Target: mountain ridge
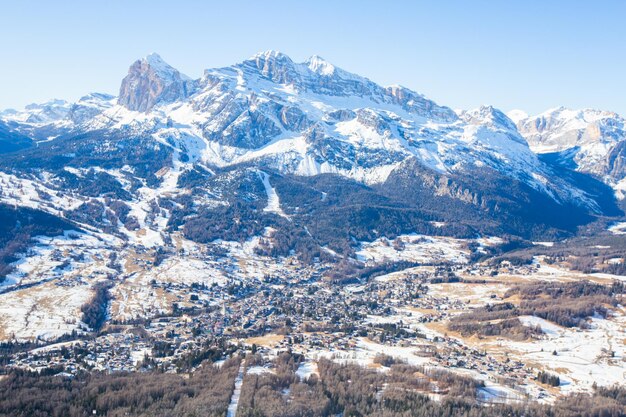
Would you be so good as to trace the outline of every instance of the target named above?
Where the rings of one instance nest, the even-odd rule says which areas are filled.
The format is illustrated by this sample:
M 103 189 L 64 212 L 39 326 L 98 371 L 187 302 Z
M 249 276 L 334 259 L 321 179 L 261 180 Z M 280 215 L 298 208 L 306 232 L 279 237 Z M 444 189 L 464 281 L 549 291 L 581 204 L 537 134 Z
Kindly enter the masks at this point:
M 326 247 L 337 253 L 350 253 L 350 241 L 378 238 L 363 225 L 385 236 L 414 232 L 468 236 L 503 233 L 526 238 L 572 235 L 578 227 L 599 217 L 619 215 L 611 190 L 592 177 L 573 175 L 565 165 L 537 157 L 519 131 L 518 124 L 492 105 L 458 113 L 400 85 L 385 87 L 341 69 L 315 55 L 301 64 L 277 51 L 265 51 L 230 67 L 207 69 L 199 79 L 190 79 L 154 54 L 134 62 L 121 84 L 119 97 L 91 93 L 75 103 L 53 102 L 47 106 L 30 108 L 31 112 L 46 112 L 48 118 L 31 118 L 28 112 L 0 113 L 13 133 L 33 140 L 6 154 L 0 165 L 11 185 L 36 188 L 41 195 L 58 195 L 45 200 L 23 197 L 0 200 L 32 204 L 74 221 L 83 228 L 97 228 L 141 244 L 162 245 L 175 230 L 182 230 L 189 239 L 248 239 L 271 227 L 277 255 Z M 320 194 L 339 193 L 338 184 L 351 190 L 336 206 L 320 203 Z M 223 222 L 234 218 L 241 219 L 236 228 Z M 338 212 L 353 219 L 342 224 Z M 321 229 L 312 222 L 316 219 L 325 223 Z M 290 234 L 300 236 L 299 241 L 286 237 Z M 548 213 L 568 213 L 561 217 Z

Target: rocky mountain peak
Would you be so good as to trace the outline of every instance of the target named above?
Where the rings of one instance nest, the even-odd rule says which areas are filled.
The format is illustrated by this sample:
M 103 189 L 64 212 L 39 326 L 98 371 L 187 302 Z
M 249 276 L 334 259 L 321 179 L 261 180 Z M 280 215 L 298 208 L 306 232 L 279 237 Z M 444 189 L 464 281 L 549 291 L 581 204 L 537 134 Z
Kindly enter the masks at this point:
M 118 100 L 118 104 L 122 105 L 131 110 L 143 112 L 147 112 L 159 103 L 168 103 L 188 97 L 193 89 L 193 83 L 191 79 L 168 64 L 158 55 L 158 54 L 154 53 L 133 63 L 129 69 L 128 75 L 122 80 Z
M 269 50 L 256 54 L 244 62 L 243 66 L 259 72 L 262 77 L 267 78 L 276 83 L 283 84 L 292 84 L 298 81 L 299 76 L 295 68 L 295 64 L 290 57 L 276 50 Z
M 335 66 L 321 57 L 317 55 L 312 55 L 306 62 L 309 69 L 316 74 L 326 76 L 330 76 L 334 74 L 336 70 Z
M 464 112 L 461 115 L 461 119 L 471 124 L 483 124 L 498 128 L 504 129 L 505 130 L 516 131 L 516 125 L 508 116 L 498 109 L 490 105 L 483 105 L 476 109 Z
M 561 151 L 578 146 L 583 146 L 590 143 L 611 143 L 621 140 L 625 137 L 625 120 L 613 112 L 590 109 L 574 110 L 563 107 L 557 107 L 535 116 L 529 117 L 518 121 L 517 126 L 520 133 L 526 137 L 529 143 L 539 151 Z
M 69 119 L 76 124 L 81 124 L 90 120 L 107 109 L 113 106 L 115 102 L 115 97 L 111 95 L 103 93 L 91 93 L 82 97 L 75 103 L 71 104 L 68 116 Z
M 626 169 L 618 162 L 624 153 L 625 148 L 623 144 L 626 138 L 626 120 L 619 115 L 613 112 L 594 109 L 583 109 L 575 110 L 560 106 L 546 111 L 537 115 L 524 118 L 517 122 L 518 131 L 527 141 L 534 152 L 541 154 L 555 154 L 559 163 L 568 166 L 574 166 L 578 171 L 595 174 L 618 190 L 618 195 L 623 196 L 621 189 L 616 185 L 626 177 Z

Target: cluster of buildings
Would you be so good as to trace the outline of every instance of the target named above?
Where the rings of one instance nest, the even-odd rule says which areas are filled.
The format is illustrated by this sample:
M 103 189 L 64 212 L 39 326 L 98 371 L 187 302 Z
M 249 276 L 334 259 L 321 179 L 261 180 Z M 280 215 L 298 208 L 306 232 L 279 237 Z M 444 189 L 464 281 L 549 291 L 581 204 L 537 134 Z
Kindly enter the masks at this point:
M 451 337 L 428 334 L 426 325 L 435 322 L 444 322 L 451 316 L 468 308 L 466 303 L 451 296 L 436 296 L 428 291 L 433 282 L 455 282 L 456 272 L 469 275 L 470 266 L 410 268 L 404 271 L 366 279 L 362 283 L 341 286 L 324 279 L 321 268 L 310 267 L 302 268 L 292 265 L 278 273 L 274 271 L 246 280 L 231 275 L 233 271 L 224 270 L 227 281 L 219 285 L 211 284 L 151 281 L 151 287 L 176 296 L 179 301 L 173 305 L 171 313 L 133 320 L 109 322 L 99 334 L 78 334 L 74 340 L 28 351 L 14 353 L 7 366 L 35 370 L 58 368 L 69 374 L 94 369 L 110 372 L 142 370 L 157 366 L 168 372 L 176 372 L 181 359 L 202 351 L 221 342 L 247 350 L 274 352 L 287 349 L 314 356 L 319 350 L 345 352 L 357 349 L 362 339 L 388 347 L 410 347 L 416 356 L 426 358 L 435 366 L 470 370 L 489 375 L 504 375 L 519 382 L 532 377 L 532 371 L 519 362 L 498 359 L 471 348 Z M 268 335 L 274 335 L 270 343 L 249 343 Z

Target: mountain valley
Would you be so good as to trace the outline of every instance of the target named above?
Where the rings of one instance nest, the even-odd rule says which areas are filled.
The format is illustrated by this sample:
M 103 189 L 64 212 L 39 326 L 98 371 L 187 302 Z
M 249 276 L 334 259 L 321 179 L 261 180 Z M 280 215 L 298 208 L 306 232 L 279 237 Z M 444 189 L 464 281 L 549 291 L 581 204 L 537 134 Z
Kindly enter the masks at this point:
M 28 378 L 28 372 L 59 376 L 78 383 L 87 371 L 101 378 L 141 378 L 154 371 L 164 382 L 183 374 L 190 384 L 203 384 L 195 376 L 205 373 L 228 386 L 212 396 L 218 403 L 212 415 L 253 415 L 255 396 L 271 398 L 263 415 L 363 415 L 369 406 L 386 416 L 400 392 L 417 393 L 437 405 L 461 397 L 469 409 L 483 405 L 513 413 L 530 401 L 538 407 L 613 398 L 610 389 L 622 389 L 626 373 L 626 203 L 626 121 L 615 112 L 556 108 L 536 116 L 484 107 L 456 112 L 402 86 L 384 87 L 315 56 L 300 64 L 278 51 L 265 51 L 230 67 L 207 69 L 197 80 L 179 72 L 155 53 L 135 61 L 122 81 L 118 96 L 93 92 L 72 103 L 60 100 L 0 112 L 0 355 L 7 378 Z M 366 380 L 377 405 L 362 405 L 350 394 L 354 374 Z M 328 393 L 333 383 L 346 388 L 335 396 Z M 311 402 L 320 406 L 316 413 L 303 414 Z

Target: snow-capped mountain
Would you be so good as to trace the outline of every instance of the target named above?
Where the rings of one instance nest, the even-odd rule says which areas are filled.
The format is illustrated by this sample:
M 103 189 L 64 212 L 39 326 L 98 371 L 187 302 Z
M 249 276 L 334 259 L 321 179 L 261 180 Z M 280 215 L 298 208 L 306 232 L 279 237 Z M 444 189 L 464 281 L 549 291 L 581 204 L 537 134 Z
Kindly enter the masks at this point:
M 47 102 L 39 104 L 31 104 L 26 106 L 21 112 L 13 109 L 8 109 L 0 112 L 0 117 L 6 121 L 12 121 L 18 123 L 37 125 L 45 125 L 67 118 L 71 104 L 64 100 L 54 99 Z
M 84 96 L 74 103 L 63 100 L 56 99 L 40 104 L 31 104 L 20 110 L 9 109 L 0 112 L 0 120 L 15 130 L 27 135 L 36 141 L 44 141 L 53 139 L 60 135 L 76 129 L 115 104 L 115 97 L 109 94 L 97 93 L 92 93 Z
M 109 94 L 97 93 L 92 93 L 82 97 L 76 102 L 69 107 L 69 111 L 66 118 L 71 121 L 71 125 L 81 125 L 87 122 L 107 109 L 114 105 L 115 97 Z
M 288 389 L 275 392 L 287 409 L 302 398 L 326 402 L 317 414 L 342 411 L 343 399 L 319 397 L 319 385 L 346 379 L 323 359 L 329 348 L 360 363 L 384 364 L 397 387 L 372 391 L 372 395 L 396 402 L 379 414 L 398 410 L 396 398 L 411 386 L 394 369 L 411 376 L 410 364 L 436 368 L 443 380 L 426 374 L 437 395 L 461 393 L 467 406 L 498 397 L 495 413 L 508 405 L 499 401 L 524 402 L 534 394 L 546 402 L 546 381 L 561 377 L 533 368 L 539 365 L 567 376 L 567 391 L 611 385 L 622 381 L 624 349 L 614 348 L 623 335 L 623 316 L 616 315 L 624 288 L 608 274 L 623 273 L 625 219 L 612 189 L 595 176 L 625 169 L 620 156 L 622 119 L 588 115 L 572 116 L 565 111 L 535 123 L 520 111 L 508 116 L 492 106 L 454 111 L 402 86 L 386 87 L 337 67 L 316 55 L 299 64 L 280 52 L 267 51 L 228 67 L 209 69 L 194 80 L 152 54 L 131 64 L 116 96 L 92 92 L 74 103 L 58 100 L 0 113 L 0 337 L 4 378 L 0 386 L 24 388 L 17 410 L 33 395 L 20 379 L 41 378 L 72 389 L 93 381 L 140 381 L 126 370 L 150 377 L 186 375 L 191 383 L 174 413 L 236 412 L 244 383 L 253 372 L 266 387 L 262 373 L 287 375 Z M 568 153 L 596 144 L 607 147 L 598 160 L 602 167 L 567 164 L 563 153 L 551 158 L 532 151 L 538 147 Z M 515 356 L 486 361 L 461 339 L 486 340 L 500 358 L 502 341 L 512 344 Z M 529 392 L 469 381 L 468 370 L 494 382 L 506 369 L 515 369 L 509 380 Z M 225 383 L 205 395 L 196 389 L 193 372 Z M 200 396 L 226 397 L 232 388 L 231 405 L 209 406 Z M 573 270 L 592 266 L 596 282 L 574 282 L 589 275 Z M 287 348 L 297 353 L 282 353 L 269 368 L 264 358 Z M 463 378 L 439 372 L 452 362 Z M 119 413 L 142 408 L 122 399 Z M 595 349 L 568 348 L 583 339 Z M 98 405 L 98 414 L 112 414 L 111 407 Z M 158 379 L 157 390 L 174 379 Z M 162 406 L 138 411 L 151 415 Z M 593 360 L 581 365 L 580 354 Z M 447 331 L 464 337 L 450 339 Z M 378 376 L 374 385 L 386 387 Z
M 571 161 L 579 171 L 596 175 L 615 188 L 619 196 L 623 197 L 623 192 L 626 188 L 624 180 L 626 176 L 625 161 L 626 120 L 616 113 L 591 109 L 573 110 L 561 107 L 544 112 L 536 116 L 521 118 L 517 123 L 518 130 L 527 140 L 532 150 L 540 154 L 559 153 L 559 158 L 565 162 Z
M 458 117 L 453 111 L 403 87 L 382 87 L 364 78 L 338 68 L 316 55 L 303 63 L 294 63 L 288 56 L 275 51 L 267 51 L 231 67 L 209 70 L 198 80 L 192 80 L 176 70 L 154 53 L 134 63 L 122 83 L 116 105 L 112 107 L 110 97 L 98 100 L 91 108 L 96 117 L 72 118 L 71 108 L 82 108 L 89 100 L 83 99 L 73 105 L 65 103 L 48 122 L 82 131 L 126 129 L 152 135 L 160 140 L 175 140 L 191 160 L 221 167 L 253 160 L 261 160 L 282 172 L 311 175 L 328 172 L 337 173 L 368 183 L 381 183 L 400 162 L 411 157 L 439 172 L 460 171 L 465 166 L 487 166 L 497 169 L 506 163 L 505 175 L 515 175 L 535 188 L 545 188 L 546 182 L 535 179 L 546 176 L 545 170 L 516 131 L 513 123 L 502 113 L 492 108 L 481 108 Z M 33 114 L 24 120 L 32 124 Z
M 133 63 L 122 81 L 118 97 L 100 94 L 86 95 L 76 103 L 54 102 L 0 114 L 0 119 L 13 137 L 32 139 L 9 153 L 0 161 L 0 171 L 7 173 L 6 183 L 39 192 L 32 194 L 9 194 L 2 201 L 38 208 L 78 223 L 81 227 L 102 229 L 148 245 L 163 244 L 172 231 L 182 229 L 187 238 L 199 241 L 242 239 L 261 234 L 266 226 L 273 230 L 278 254 L 329 246 L 341 251 L 355 239 L 365 240 L 407 232 L 416 232 L 473 236 L 477 233 L 509 233 L 524 236 L 569 233 L 598 214 L 616 214 L 610 190 L 592 178 L 574 176 L 561 166 L 544 162 L 533 152 L 508 116 L 490 105 L 458 113 L 402 86 L 385 87 L 339 68 L 316 55 L 299 64 L 280 52 L 266 51 L 232 66 L 206 70 L 199 79 L 190 79 L 154 53 Z M 226 219 L 238 219 L 235 224 L 222 224 Z

